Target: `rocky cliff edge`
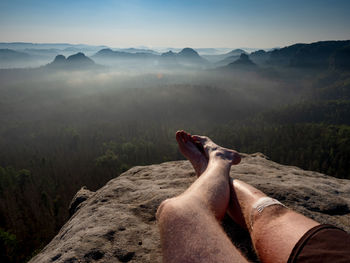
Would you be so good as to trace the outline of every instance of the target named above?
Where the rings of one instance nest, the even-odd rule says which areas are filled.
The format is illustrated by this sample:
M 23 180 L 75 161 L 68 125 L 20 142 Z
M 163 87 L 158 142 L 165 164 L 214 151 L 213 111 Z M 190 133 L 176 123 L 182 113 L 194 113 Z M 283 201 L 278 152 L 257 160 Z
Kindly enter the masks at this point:
M 134 167 L 108 183 L 96 192 L 92 192 L 85 188 L 81 189 L 74 198 L 70 208 L 71 218 L 62 228 L 57 235 L 30 263 L 53 262 L 57 263 L 88 262 L 161 262 L 161 252 L 159 236 L 155 218 L 155 213 L 162 200 L 182 193 L 196 178 L 194 171 L 188 161 L 175 161 L 155 165 Z M 271 161 L 261 154 L 243 155 L 242 163 L 231 168 L 231 176 L 251 184 L 290 207 L 322 223 L 331 223 L 350 232 L 350 180 L 341 180 L 315 172 L 303 170 L 297 167 L 281 165 Z M 258 262 L 252 248 L 247 233 L 236 225 L 228 217 L 223 220 L 224 229 L 244 254 L 253 261 Z

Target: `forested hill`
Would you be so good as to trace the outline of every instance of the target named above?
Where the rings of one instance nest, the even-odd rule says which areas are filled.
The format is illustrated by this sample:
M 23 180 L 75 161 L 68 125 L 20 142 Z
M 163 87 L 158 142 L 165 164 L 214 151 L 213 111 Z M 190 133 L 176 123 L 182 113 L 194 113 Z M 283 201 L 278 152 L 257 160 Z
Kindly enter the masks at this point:
M 309 44 L 297 44 L 266 52 L 262 50 L 254 52 L 250 55 L 252 60 L 260 64 L 268 64 L 276 66 L 285 66 L 302 68 L 307 69 L 327 69 L 329 68 L 343 70 L 350 70 L 350 40 L 345 41 L 322 41 Z

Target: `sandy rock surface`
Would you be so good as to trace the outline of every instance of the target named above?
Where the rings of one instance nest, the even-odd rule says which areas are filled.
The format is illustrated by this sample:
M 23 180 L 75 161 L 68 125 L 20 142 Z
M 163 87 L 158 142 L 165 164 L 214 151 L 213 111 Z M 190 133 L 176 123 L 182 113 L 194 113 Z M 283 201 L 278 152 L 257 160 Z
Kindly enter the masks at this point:
M 161 262 L 161 254 L 159 236 L 154 214 L 162 200 L 182 193 L 196 178 L 194 171 L 188 161 L 176 161 L 155 165 L 134 167 L 117 178 L 110 181 L 95 193 L 84 188 L 77 193 L 72 202 L 71 210 L 73 214 L 54 239 L 35 257 L 29 262 L 53 262 L 57 263 L 88 262 Z M 288 206 L 322 223 L 330 223 L 340 227 L 350 232 L 350 180 L 342 180 L 326 176 L 317 172 L 305 171 L 296 167 L 280 165 L 267 159 L 262 154 L 244 155 L 241 164 L 231 168 L 231 176 L 251 184 L 273 197 L 278 199 Z M 235 233 L 233 241 L 253 262 L 257 261 L 246 232 L 233 223 L 230 218 L 225 218 L 223 225 L 229 236 Z

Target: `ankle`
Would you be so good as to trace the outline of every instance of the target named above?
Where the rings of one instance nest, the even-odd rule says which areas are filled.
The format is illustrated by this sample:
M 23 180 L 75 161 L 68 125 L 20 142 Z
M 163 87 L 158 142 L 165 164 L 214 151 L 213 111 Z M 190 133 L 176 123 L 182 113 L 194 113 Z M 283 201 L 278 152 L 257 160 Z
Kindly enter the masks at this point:
M 207 172 L 209 171 L 216 170 L 216 172 L 211 172 L 211 174 L 213 174 L 216 176 L 221 175 L 225 175 L 223 176 L 228 177 L 229 175 L 230 169 L 232 165 L 231 161 L 226 159 L 218 158 L 220 157 L 216 157 L 214 158 L 210 158 L 209 161 L 208 165 L 205 171 Z
M 212 150 L 210 151 L 209 156 L 209 160 L 213 160 L 218 161 L 225 163 L 228 163 L 229 165 L 238 164 L 241 160 L 240 154 L 235 151 L 228 149 L 219 147 Z
M 210 162 L 217 163 L 226 163 L 231 161 L 229 159 L 222 150 L 218 149 L 216 149 L 211 151 L 210 150 L 209 157 L 209 164 Z

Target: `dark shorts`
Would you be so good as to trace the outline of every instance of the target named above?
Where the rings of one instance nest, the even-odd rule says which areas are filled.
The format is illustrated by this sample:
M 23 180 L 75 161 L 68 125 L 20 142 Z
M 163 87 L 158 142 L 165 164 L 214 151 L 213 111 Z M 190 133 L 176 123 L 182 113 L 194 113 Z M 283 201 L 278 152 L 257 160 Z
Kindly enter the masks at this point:
M 350 261 L 350 235 L 344 231 L 334 226 L 330 225 L 318 225 L 307 232 L 298 242 L 293 249 L 291 254 L 288 260 L 288 263 L 317 263 L 325 262 L 336 263 L 344 262 L 349 263 Z

